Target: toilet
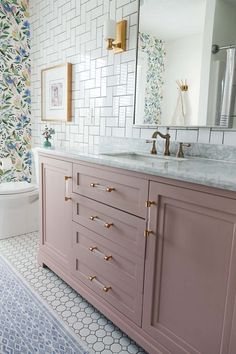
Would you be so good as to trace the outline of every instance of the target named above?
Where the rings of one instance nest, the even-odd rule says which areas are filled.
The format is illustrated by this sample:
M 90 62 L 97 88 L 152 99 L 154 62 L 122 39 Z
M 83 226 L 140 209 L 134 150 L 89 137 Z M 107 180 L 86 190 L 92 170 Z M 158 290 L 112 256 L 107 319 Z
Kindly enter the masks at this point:
M 32 180 L 32 184 L 24 181 L 18 182 L 6 182 L 0 183 L 0 239 L 3 239 L 39 230 L 39 202 L 38 179 L 38 174 L 35 167 L 34 168 L 34 172 Z M 34 159 L 34 167 L 37 166 L 37 155 L 35 151 L 33 151 Z

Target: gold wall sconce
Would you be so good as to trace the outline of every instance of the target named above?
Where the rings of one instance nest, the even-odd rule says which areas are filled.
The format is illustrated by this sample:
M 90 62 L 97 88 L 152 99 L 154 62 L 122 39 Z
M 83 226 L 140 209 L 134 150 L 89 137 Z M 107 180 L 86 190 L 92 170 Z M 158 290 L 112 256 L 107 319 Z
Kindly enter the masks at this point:
M 114 20 L 110 20 L 110 19 L 105 22 L 104 27 L 104 38 L 107 42 L 107 50 L 113 50 L 115 54 L 116 53 L 121 53 L 125 51 L 126 51 L 126 39 L 127 25 L 127 21 L 125 20 L 120 21 L 116 23 L 116 21 Z

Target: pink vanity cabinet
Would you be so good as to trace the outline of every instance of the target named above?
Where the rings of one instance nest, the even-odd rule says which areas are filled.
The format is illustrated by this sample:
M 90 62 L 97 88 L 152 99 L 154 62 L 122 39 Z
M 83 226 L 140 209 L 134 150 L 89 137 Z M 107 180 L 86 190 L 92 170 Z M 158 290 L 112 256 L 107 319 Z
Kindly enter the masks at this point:
M 72 224 L 71 222 L 72 216 L 72 206 L 70 200 L 66 198 L 71 195 L 72 186 L 72 182 L 71 178 L 72 174 L 72 163 L 48 157 L 40 157 L 40 200 L 41 210 L 40 214 L 41 218 L 41 226 L 40 249 L 38 256 L 38 260 L 39 264 L 46 264 L 50 267 L 53 263 L 64 273 L 69 272 L 69 261 L 70 257 Z
M 148 237 L 145 264 L 144 301 L 142 327 L 144 331 L 168 349 L 171 353 L 178 354 L 190 353 L 199 354 L 236 353 L 235 339 L 236 333 L 232 326 L 233 313 L 235 304 L 236 282 L 236 200 L 211 193 L 217 191 L 210 188 L 205 192 L 198 190 L 188 189 L 188 184 L 182 187 L 154 182 L 150 182 L 149 197 L 150 204 L 149 211 L 149 231 L 154 232 Z
M 235 240 L 236 220 L 236 193 L 113 168 L 40 153 L 42 223 L 39 256 L 39 263 L 46 265 L 61 277 L 85 298 L 151 354 L 236 354 L 236 244 Z

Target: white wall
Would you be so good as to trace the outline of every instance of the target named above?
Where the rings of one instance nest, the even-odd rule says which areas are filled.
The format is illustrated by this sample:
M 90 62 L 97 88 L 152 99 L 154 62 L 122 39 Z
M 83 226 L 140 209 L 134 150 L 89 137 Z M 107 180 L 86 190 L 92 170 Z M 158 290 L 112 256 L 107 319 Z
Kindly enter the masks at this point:
M 133 111 L 135 66 L 137 35 L 137 0 L 30 0 L 30 7 L 32 34 L 31 47 L 32 73 L 32 124 L 33 144 L 42 144 L 42 130 L 45 124 L 40 121 L 41 93 L 40 73 L 41 69 L 67 61 L 73 63 L 72 123 L 64 123 L 50 124 L 56 131 L 54 142 L 56 146 L 71 147 L 76 148 L 83 144 L 91 146 L 98 144 L 100 136 L 113 136 L 143 138 L 150 137 L 154 129 L 146 127 L 142 128 L 133 127 Z M 103 36 L 103 24 L 108 15 L 118 20 L 123 19 L 128 19 L 127 52 L 120 55 L 115 55 L 106 51 Z M 232 144 L 236 139 L 224 139 L 225 134 L 221 131 L 213 131 L 209 129 L 202 129 L 180 130 L 176 128 L 171 130 L 172 140 L 180 140 L 196 142 L 227 143 Z
M 175 80 L 186 80 L 189 87 L 189 89 L 186 95 L 186 125 L 198 125 L 198 114 L 200 85 L 201 63 L 202 41 L 202 34 L 196 34 L 171 41 L 165 42 L 166 56 L 166 60 L 163 93 L 163 123 L 170 124 L 173 122 L 173 117 L 179 93 L 178 87 Z

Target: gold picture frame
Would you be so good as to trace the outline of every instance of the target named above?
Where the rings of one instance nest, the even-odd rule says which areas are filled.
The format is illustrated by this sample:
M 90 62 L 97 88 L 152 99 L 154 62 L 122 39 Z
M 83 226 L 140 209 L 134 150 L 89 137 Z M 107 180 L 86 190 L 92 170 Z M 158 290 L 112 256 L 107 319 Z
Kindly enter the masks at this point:
M 71 121 L 72 117 L 72 63 L 64 63 L 41 70 L 41 121 L 52 121 L 56 122 L 61 121 L 67 122 Z

